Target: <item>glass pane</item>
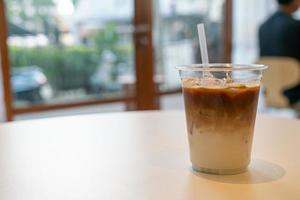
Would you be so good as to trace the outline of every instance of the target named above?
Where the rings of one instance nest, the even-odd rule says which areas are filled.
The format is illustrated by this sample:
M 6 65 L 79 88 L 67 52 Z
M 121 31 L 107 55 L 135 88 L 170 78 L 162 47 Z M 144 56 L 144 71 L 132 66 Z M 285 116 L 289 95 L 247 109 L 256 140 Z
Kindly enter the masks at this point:
M 133 96 L 134 76 L 134 47 L 132 38 L 133 6 L 133 0 L 112 0 L 108 1 L 98 0 L 6 0 L 6 6 L 8 17 L 9 36 L 8 43 L 10 52 L 12 69 L 11 82 L 15 107 L 29 107 L 36 104 L 48 104 L 65 103 L 118 97 Z
M 154 23 L 154 36 L 156 55 L 156 75 L 155 80 L 160 82 L 159 87 L 161 91 L 164 91 L 180 87 L 178 73 L 173 67 L 183 64 L 200 63 L 201 61 L 197 31 L 196 25 L 199 23 L 205 23 L 206 32 L 210 62 L 222 62 L 223 58 L 223 48 L 222 35 L 223 31 L 222 26 L 224 20 L 223 11 L 225 0 L 154 0 Z
M 272 0 L 268 0 L 260 1 L 262 0 L 242 1 L 234 0 L 233 3 L 234 4 L 233 9 L 233 24 L 235 24 L 233 31 L 233 44 L 232 59 L 234 63 L 255 63 L 259 55 L 258 38 L 258 29 L 261 23 L 262 23 L 277 9 L 277 5 L 276 1 Z

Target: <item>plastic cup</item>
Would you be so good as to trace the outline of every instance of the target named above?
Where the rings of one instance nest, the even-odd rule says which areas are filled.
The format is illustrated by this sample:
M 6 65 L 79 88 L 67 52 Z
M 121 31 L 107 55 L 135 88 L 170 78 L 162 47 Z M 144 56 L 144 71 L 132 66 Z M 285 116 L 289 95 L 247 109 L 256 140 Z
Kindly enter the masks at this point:
M 246 171 L 251 159 L 251 150 L 257 107 L 260 86 L 263 70 L 268 67 L 264 65 L 247 65 L 225 64 L 194 64 L 192 65 L 182 66 L 178 67 L 182 83 L 182 87 L 184 99 L 191 163 L 194 170 L 200 172 L 216 174 L 238 174 Z

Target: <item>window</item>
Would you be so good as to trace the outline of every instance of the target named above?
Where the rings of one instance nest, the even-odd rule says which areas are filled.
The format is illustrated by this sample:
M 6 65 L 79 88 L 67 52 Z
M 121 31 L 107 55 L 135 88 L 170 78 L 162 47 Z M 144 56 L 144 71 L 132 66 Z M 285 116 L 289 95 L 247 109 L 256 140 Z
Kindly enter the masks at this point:
M 134 87 L 127 88 L 134 76 L 134 48 L 132 36 L 133 18 L 133 0 L 127 0 L 120 2 L 119 0 L 107 1 L 92 0 L 78 1 L 64 0 L 60 1 L 48 0 L 6 0 L 8 19 L 8 42 L 11 65 L 11 87 L 13 95 L 13 105 L 16 109 L 38 105 L 42 105 L 81 102 L 96 99 L 107 99 L 129 97 L 134 96 Z
M 182 1 L 176 0 L 154 0 L 154 17 L 154 28 L 155 48 L 156 52 L 155 56 L 156 60 L 156 74 L 154 79 L 159 85 L 159 89 L 162 91 L 167 91 L 171 89 L 175 89 L 180 87 L 180 83 L 178 73 L 174 67 L 180 65 L 195 63 L 201 63 L 201 59 L 196 25 L 199 23 L 204 23 L 205 25 L 210 62 L 224 62 L 224 55 L 223 28 L 225 21 L 224 10 L 226 1 L 222 0 L 186 0 Z
M 180 88 L 177 72 L 174 68 L 176 65 L 200 62 L 200 58 L 196 30 L 196 24 L 203 21 L 206 25 L 211 63 L 226 60 L 224 41 L 230 32 L 230 11 L 231 0 L 215 0 L 211 1 L 189 0 L 182 1 L 172 0 L 113 0 L 109 1 L 99 0 L 0 0 L 6 4 L 6 18 L 8 33 L 7 42 L 10 59 L 10 76 L 5 78 L 10 79 L 10 91 L 13 98 L 12 109 L 14 114 L 47 110 L 86 105 L 117 102 L 122 104 L 119 110 L 152 109 L 159 108 L 158 95 L 173 92 L 178 92 Z

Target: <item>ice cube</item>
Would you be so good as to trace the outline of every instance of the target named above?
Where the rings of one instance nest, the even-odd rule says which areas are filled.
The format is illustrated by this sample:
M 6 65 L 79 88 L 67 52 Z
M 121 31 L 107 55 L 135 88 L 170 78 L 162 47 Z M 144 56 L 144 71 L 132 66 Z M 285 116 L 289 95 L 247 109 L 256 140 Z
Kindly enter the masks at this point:
M 226 83 L 226 80 L 222 79 L 219 79 L 212 77 L 208 78 L 204 78 L 200 80 L 202 80 L 201 82 L 201 86 L 210 88 L 214 88 L 219 87 L 217 88 L 221 87 L 224 87 Z

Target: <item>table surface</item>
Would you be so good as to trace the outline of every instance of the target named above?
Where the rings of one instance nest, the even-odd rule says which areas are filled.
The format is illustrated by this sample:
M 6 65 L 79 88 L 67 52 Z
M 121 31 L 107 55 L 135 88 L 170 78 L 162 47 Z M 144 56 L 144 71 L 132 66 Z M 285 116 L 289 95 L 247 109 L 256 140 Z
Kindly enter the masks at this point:
M 133 200 L 160 200 L 170 199 L 174 200 L 207 199 L 211 200 L 234 199 L 264 199 L 280 200 L 284 199 L 293 200 L 300 200 L 300 161 L 298 153 L 300 152 L 300 121 L 291 119 L 277 118 L 265 115 L 258 115 L 255 132 L 252 161 L 248 172 L 239 175 L 225 176 L 198 174 L 191 171 L 188 153 L 188 147 L 185 129 L 184 113 L 180 111 L 164 112 L 141 112 L 98 114 L 15 122 L 0 125 L 0 200 L 7 200 Z

